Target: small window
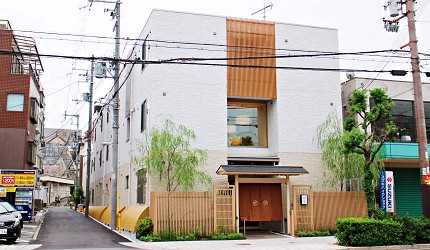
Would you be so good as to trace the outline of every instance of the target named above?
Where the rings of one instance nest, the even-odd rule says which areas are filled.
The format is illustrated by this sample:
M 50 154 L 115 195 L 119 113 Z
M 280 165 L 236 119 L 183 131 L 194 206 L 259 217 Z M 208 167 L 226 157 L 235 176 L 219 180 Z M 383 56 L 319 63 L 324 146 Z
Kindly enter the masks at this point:
M 102 165 L 102 154 L 103 150 L 98 151 L 100 152 L 99 158 L 99 162 L 100 166 L 99 164 L 100 168 Z
M 36 145 L 33 141 L 29 141 L 31 142 L 28 142 L 27 155 L 27 163 L 29 163 L 31 165 L 35 165 L 36 163 Z
M 106 122 L 108 125 L 109 121 L 109 110 L 107 110 L 106 115 Z
M 128 142 L 130 139 L 130 131 L 131 133 L 130 128 L 131 124 L 130 123 L 130 117 L 127 117 L 127 122 L 126 127 L 127 125 L 126 130 L 126 141 Z
M 107 145 L 106 148 L 106 162 L 109 161 L 109 145 Z
M 147 107 L 147 102 L 146 100 L 142 103 L 141 108 L 141 131 L 142 133 L 145 129 L 146 131 L 147 125 L 147 112 L 148 114 Z
M 126 175 L 125 179 L 127 179 L 125 181 L 126 185 L 126 189 L 130 188 L 129 187 L 129 175 Z
M 30 112 L 29 116 L 30 120 L 33 124 L 37 124 L 38 122 L 38 110 L 39 106 L 36 98 L 30 98 Z
M 24 94 L 8 94 L 7 97 L 7 105 L 6 110 L 9 111 L 20 111 L 20 112 L 24 111 Z
M 147 181 L 146 177 L 147 173 L 146 168 L 142 168 L 144 169 L 139 169 L 137 173 L 137 203 L 140 204 L 144 204 L 146 200 L 146 189 Z
M 101 111 L 100 116 L 100 128 L 102 132 L 103 130 L 103 122 L 104 122 L 103 118 L 103 114 Z

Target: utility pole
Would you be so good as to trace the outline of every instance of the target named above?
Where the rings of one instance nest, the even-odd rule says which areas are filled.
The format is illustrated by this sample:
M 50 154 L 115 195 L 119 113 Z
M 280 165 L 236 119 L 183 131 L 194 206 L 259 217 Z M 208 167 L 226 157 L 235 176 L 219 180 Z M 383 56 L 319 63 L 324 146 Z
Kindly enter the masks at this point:
M 119 126 L 118 122 L 119 110 L 119 100 L 118 96 L 119 84 L 119 74 L 120 40 L 120 0 L 117 0 L 114 13 L 116 18 L 115 27 L 116 34 L 115 35 L 115 66 L 114 77 L 113 100 L 113 118 L 112 127 L 113 131 L 112 146 L 112 177 L 111 210 L 111 230 L 115 230 L 117 225 L 117 183 L 118 161 L 118 134 Z
M 116 230 L 117 226 L 117 207 L 118 203 L 117 200 L 118 196 L 117 187 L 118 157 L 118 136 L 119 124 L 118 120 L 119 112 L 119 100 L 118 96 L 119 84 L 119 70 L 120 48 L 120 10 L 121 0 L 114 1 L 106 0 L 88 0 L 91 6 L 93 2 L 111 3 L 115 3 L 115 7 L 113 11 L 112 9 L 111 15 L 115 20 L 115 24 L 114 28 L 115 32 L 115 44 L 114 67 L 114 81 L 112 103 L 113 109 L 112 134 L 112 168 L 111 185 L 112 183 L 111 192 L 111 222 L 110 226 L 111 230 Z
M 414 105 L 415 118 L 417 134 L 419 159 L 419 166 L 421 170 L 421 191 L 423 215 L 428 218 L 430 217 L 430 187 L 424 184 L 424 178 L 429 172 L 428 147 L 427 140 L 424 107 L 422 93 L 422 85 L 420 73 L 419 58 L 415 22 L 415 0 L 397 1 L 399 0 L 392 0 L 388 2 L 390 6 L 389 6 L 392 12 L 391 16 L 396 16 L 396 11 L 401 10 L 404 3 L 406 6 L 406 13 L 400 17 L 392 21 L 388 21 L 384 19 L 384 22 L 392 27 L 397 25 L 399 20 L 406 16 L 407 18 L 409 34 L 409 43 L 400 47 L 402 48 L 409 46 L 410 50 L 413 81 Z
M 93 96 L 94 71 L 94 60 L 92 60 L 91 63 L 91 74 L 88 100 L 89 108 L 88 126 L 86 139 L 87 137 L 87 147 L 86 180 L 86 188 L 85 192 L 86 196 L 85 203 L 85 217 L 89 217 L 89 200 L 91 195 L 90 192 L 90 179 L 91 157 L 91 145 L 92 141 L 91 138 L 92 126 L 92 122 Z
M 424 176 L 429 173 L 428 147 L 427 140 L 425 118 L 424 107 L 422 93 L 422 85 L 420 73 L 418 50 L 415 23 L 415 15 L 414 0 L 406 0 L 406 14 L 408 23 L 409 35 L 409 43 L 408 45 L 410 49 L 413 80 L 414 100 L 414 108 L 416 119 L 417 134 L 418 140 L 419 161 L 419 165 L 422 174 L 421 183 L 421 189 L 423 214 L 426 218 L 430 217 L 430 209 L 429 202 L 430 188 L 424 184 Z

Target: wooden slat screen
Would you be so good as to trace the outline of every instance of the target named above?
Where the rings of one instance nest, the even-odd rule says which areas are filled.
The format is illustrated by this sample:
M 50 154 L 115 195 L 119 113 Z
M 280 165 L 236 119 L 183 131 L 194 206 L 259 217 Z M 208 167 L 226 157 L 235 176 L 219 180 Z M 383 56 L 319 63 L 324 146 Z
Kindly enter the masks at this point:
M 167 230 L 170 230 L 178 234 L 182 234 L 193 233 L 198 227 L 203 235 L 211 235 L 213 232 L 213 214 L 213 201 L 212 192 L 151 192 L 150 216 L 154 224 L 154 232 L 159 233 L 159 234 Z
M 256 57 L 273 56 L 276 54 L 275 45 L 275 24 L 271 22 L 248 20 L 233 18 L 227 18 L 227 54 L 228 58 Z M 227 68 L 228 90 L 227 97 L 243 97 L 265 99 L 276 99 L 277 95 L 276 88 L 276 68 L 270 68 L 238 67 L 231 66 Z M 276 67 L 276 58 L 258 58 L 256 59 L 228 60 L 227 63 L 231 65 L 264 66 Z
M 335 228 L 335 223 L 336 219 L 340 218 L 351 217 L 367 217 L 367 207 L 364 192 L 313 192 L 314 206 L 313 205 L 314 217 L 314 230 L 327 230 Z

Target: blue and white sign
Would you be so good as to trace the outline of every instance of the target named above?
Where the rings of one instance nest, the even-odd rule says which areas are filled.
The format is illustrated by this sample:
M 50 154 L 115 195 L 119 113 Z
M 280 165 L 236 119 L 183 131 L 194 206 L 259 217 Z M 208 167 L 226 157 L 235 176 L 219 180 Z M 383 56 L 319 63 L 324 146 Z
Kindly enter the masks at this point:
M 393 172 L 391 171 L 380 171 L 379 185 L 380 189 L 380 195 L 381 207 L 382 211 L 387 212 L 395 212 L 395 206 L 394 185 L 394 179 Z

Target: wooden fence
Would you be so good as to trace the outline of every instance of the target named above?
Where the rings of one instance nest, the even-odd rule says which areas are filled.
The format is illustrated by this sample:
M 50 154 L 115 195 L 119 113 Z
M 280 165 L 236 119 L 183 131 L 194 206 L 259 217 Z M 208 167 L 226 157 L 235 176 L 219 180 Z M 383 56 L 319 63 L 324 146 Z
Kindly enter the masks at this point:
M 367 217 L 367 207 L 364 192 L 321 192 L 313 191 L 311 186 L 307 185 L 293 185 L 292 231 L 293 235 L 299 231 L 326 230 L 335 229 L 335 219 L 347 217 Z M 302 195 L 307 195 L 307 204 L 301 204 Z
M 154 232 L 159 233 L 169 230 L 179 234 L 184 234 L 194 232 L 198 228 L 200 229 L 202 234 L 209 235 L 213 233 L 214 224 L 213 201 L 212 192 L 151 192 L 150 216 L 154 225 Z
M 313 192 L 314 206 L 313 210 L 314 212 L 314 230 L 326 230 L 335 228 L 335 220 L 339 218 L 350 217 L 367 217 L 367 206 L 364 192 Z

